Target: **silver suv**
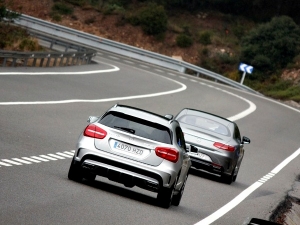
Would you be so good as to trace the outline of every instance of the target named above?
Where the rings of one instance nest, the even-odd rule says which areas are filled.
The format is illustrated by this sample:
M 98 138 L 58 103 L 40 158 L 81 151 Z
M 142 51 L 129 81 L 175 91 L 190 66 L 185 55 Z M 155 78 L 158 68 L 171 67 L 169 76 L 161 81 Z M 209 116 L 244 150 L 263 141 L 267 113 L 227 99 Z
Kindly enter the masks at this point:
M 178 121 L 174 120 L 140 109 L 128 106 L 117 104 L 111 108 L 100 117 L 90 117 L 88 121 L 89 123 L 79 137 L 75 154 L 69 169 L 68 178 L 75 181 L 80 181 L 83 179 L 94 180 L 96 175 L 105 177 L 113 181 L 124 184 L 127 188 L 137 186 L 144 189 L 158 193 L 157 200 L 161 206 L 167 208 L 172 204 L 178 206 L 182 197 L 191 164 L 190 158 L 186 151 L 186 147 L 184 137 Z

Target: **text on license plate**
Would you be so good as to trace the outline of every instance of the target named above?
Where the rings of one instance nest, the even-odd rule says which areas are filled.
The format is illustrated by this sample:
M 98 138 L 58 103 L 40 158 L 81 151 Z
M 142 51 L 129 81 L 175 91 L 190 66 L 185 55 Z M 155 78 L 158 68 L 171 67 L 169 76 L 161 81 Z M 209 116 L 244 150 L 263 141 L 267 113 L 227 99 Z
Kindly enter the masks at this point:
M 118 142 L 116 141 L 114 144 L 114 148 L 117 148 L 115 149 L 126 151 L 133 154 L 141 155 L 143 154 L 143 150 L 133 146 L 128 145 L 124 143 Z

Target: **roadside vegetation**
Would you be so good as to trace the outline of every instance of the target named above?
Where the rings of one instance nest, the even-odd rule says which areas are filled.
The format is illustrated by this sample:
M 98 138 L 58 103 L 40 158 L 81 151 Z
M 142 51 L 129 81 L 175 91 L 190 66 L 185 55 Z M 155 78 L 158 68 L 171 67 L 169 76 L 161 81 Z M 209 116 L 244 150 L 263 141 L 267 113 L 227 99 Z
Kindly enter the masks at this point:
M 120 18 L 115 26 L 121 26 L 128 24 L 141 28 L 146 35 L 155 37 L 157 43 L 163 43 L 170 46 L 170 40 L 166 38 L 168 33 L 172 33 L 177 47 L 184 49 L 197 48 L 197 61 L 192 62 L 196 65 L 221 74 L 238 82 L 241 80 L 242 72 L 237 69 L 241 62 L 255 67 L 253 73 L 247 75 L 244 84 L 268 96 L 278 99 L 300 101 L 300 79 L 293 79 L 289 76 L 283 78 L 282 74 L 292 71 L 300 71 L 300 13 L 300 2 L 294 0 L 284 4 L 284 0 L 270 1 L 258 0 L 254 1 L 250 0 L 211 0 L 207 1 L 199 0 L 53 0 L 50 15 L 54 21 L 60 22 L 65 15 L 75 19 L 74 8 L 92 9 L 105 16 L 116 15 Z M 21 31 L 10 32 L 6 23 L 1 23 L 0 40 L 1 48 L 11 47 L 15 50 L 31 50 L 35 48 L 34 40 L 30 40 L 26 33 Z M 203 23 L 195 26 L 192 21 L 186 19 L 185 15 L 192 15 Z M 3 16 L 3 8 L 8 7 L 4 0 L 0 0 L 1 9 L 0 20 Z M 84 21 L 87 25 L 93 24 L 96 18 L 92 16 Z M 219 23 L 213 23 L 214 20 L 223 22 Z M 13 43 L 15 40 L 18 44 Z
M 14 26 L 10 24 L 10 21 L 17 18 L 20 15 L 17 13 L 8 11 L 6 7 L 7 7 L 4 1 L 5 0 L 0 0 L 0 49 L 4 50 L 17 51 L 39 51 L 43 49 L 39 46 L 39 45 L 37 40 L 31 37 L 24 29 Z

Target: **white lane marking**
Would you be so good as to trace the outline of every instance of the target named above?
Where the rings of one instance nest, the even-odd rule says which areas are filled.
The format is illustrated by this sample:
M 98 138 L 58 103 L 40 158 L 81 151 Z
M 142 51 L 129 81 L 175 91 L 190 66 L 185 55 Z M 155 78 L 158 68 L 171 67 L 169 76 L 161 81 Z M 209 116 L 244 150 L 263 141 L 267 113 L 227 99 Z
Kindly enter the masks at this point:
M 54 101 L 44 101 L 24 102 L 0 102 L 0 105 L 32 105 L 51 104 L 59 104 L 76 103 L 81 102 L 90 103 L 94 103 L 105 102 L 114 101 L 129 100 L 143 98 L 155 97 L 165 95 L 172 94 L 186 90 L 187 86 L 182 83 L 177 81 L 170 78 L 164 77 L 164 78 L 180 85 L 181 86 L 180 88 L 169 91 L 155 93 L 149 94 L 140 95 L 123 97 L 119 97 L 103 99 L 94 99 L 90 100 L 80 99 L 62 100 Z
M 31 158 L 41 161 L 46 162 L 50 161 L 49 160 L 39 157 L 35 156 L 31 156 Z
M 66 151 L 62 153 L 73 156 L 75 151 L 74 152 L 70 152 Z
M 212 223 L 224 215 L 235 207 L 239 204 L 247 197 L 262 185 L 267 181 L 265 181 L 260 179 L 260 180 L 254 183 L 242 192 L 232 200 L 222 207 L 204 219 L 196 223 L 195 225 L 208 225 Z M 299 147 L 293 154 L 288 157 L 272 170 L 268 175 L 272 175 L 274 176 L 289 163 L 294 159 L 300 154 L 300 149 Z
M 38 156 L 46 159 L 53 160 L 54 161 L 58 159 L 45 155 L 40 155 Z
M 187 79 L 187 77 L 181 76 L 178 77 L 185 80 Z
M 17 161 L 21 163 L 27 164 L 31 164 L 33 163 L 20 159 L 16 158 L 12 158 L 12 160 Z
M 39 163 L 42 162 L 31 158 L 26 157 L 22 157 L 22 159 L 24 159 L 28 161 L 30 161 L 35 163 Z
M 241 99 L 249 104 L 249 108 L 235 115 L 228 118 L 227 119 L 232 121 L 236 121 L 237 120 L 245 117 L 250 114 L 256 110 L 256 105 L 252 102 L 238 95 L 233 93 L 219 88 L 208 84 L 202 83 L 204 82 L 198 82 L 202 85 L 207 86 L 214 89 L 221 91 L 225 93 Z
M 111 72 L 115 72 L 121 70 L 117 67 L 112 65 L 113 68 L 112 69 L 100 70 L 84 71 L 72 72 L 0 72 L 0 76 L 4 76 L 19 75 L 27 75 L 34 76 L 51 75 L 79 75 L 94 74 Z
M 51 157 L 57 158 L 60 159 L 64 159 L 66 158 L 53 154 L 46 154 L 49 155 Z
M 0 165 L 5 166 L 11 166 L 13 165 L 7 164 L 9 163 L 0 162 Z
M 6 159 L 2 159 L 2 161 L 3 161 L 10 164 L 17 165 L 21 165 L 23 164 L 10 160 Z
M 155 71 L 160 72 L 160 73 L 163 72 L 163 71 L 159 69 L 155 69 Z
M 56 154 L 51 153 L 46 155 L 32 156 L 30 158 L 28 157 L 22 157 L 22 159 L 17 158 L 7 159 L 0 159 L 3 161 L 0 161 L 0 168 L 2 164 L 2 166 L 6 166 L 21 165 L 26 164 L 39 163 L 43 162 L 56 161 L 57 159 L 61 159 L 72 158 L 74 155 L 75 150 L 72 150 L 68 151 L 64 151 L 63 153 L 59 152 L 55 153 Z
M 249 108 L 236 115 L 232 116 L 226 119 L 229 119 L 227 120 L 235 121 L 239 119 L 243 118 L 250 114 L 256 110 L 256 105 L 252 102 L 242 97 L 229 92 L 228 91 L 228 95 L 230 93 L 232 95 L 245 101 L 249 104 Z
M 72 158 L 74 154 L 70 155 L 69 154 L 61 153 L 57 152 L 56 154 L 69 158 Z

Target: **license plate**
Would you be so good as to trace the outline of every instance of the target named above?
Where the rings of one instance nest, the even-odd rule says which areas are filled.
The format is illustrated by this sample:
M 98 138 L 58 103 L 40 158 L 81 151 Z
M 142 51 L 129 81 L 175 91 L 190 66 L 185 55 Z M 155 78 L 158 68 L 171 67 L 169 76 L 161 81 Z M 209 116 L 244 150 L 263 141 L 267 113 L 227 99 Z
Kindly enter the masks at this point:
M 120 142 L 115 141 L 114 146 L 112 146 L 116 149 L 124 151 L 128 153 L 134 154 L 137 155 L 143 155 L 143 150 L 133 146 Z

